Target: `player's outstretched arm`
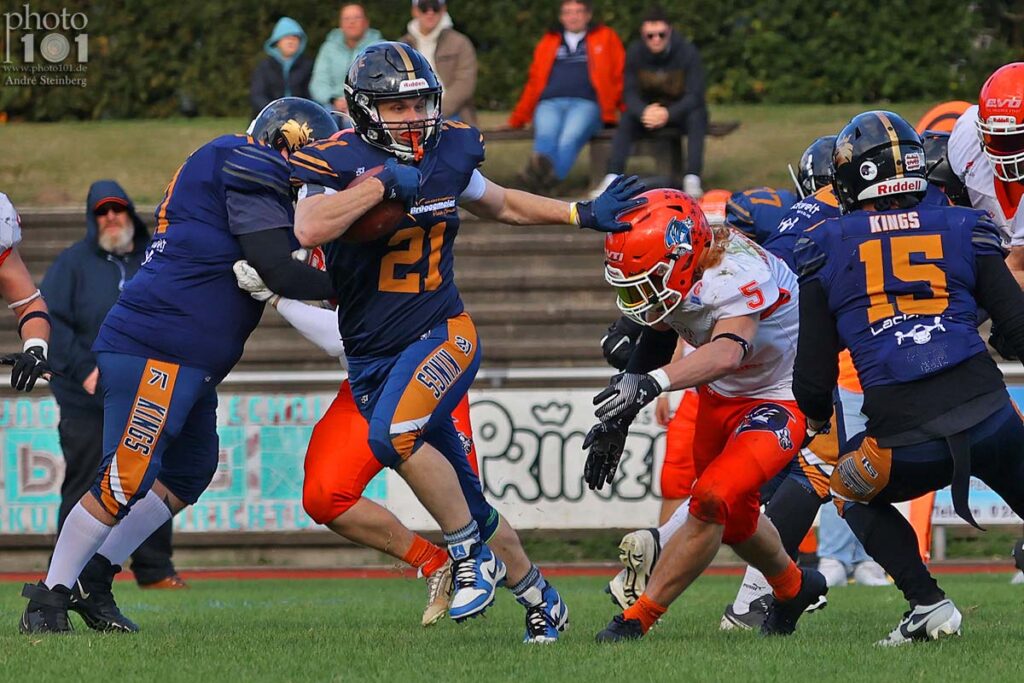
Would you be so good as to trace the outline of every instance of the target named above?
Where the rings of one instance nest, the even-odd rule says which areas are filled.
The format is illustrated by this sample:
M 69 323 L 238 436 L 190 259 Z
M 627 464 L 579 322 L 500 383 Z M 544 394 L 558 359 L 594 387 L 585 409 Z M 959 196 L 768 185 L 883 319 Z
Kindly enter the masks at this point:
M 14 312 L 19 322 L 18 328 L 20 337 L 24 340 L 23 352 L 5 355 L 0 361 L 12 367 L 11 386 L 18 390 L 31 391 L 39 377 L 49 377 L 50 370 L 47 361 L 50 321 L 46 305 L 29 272 L 16 249 L 12 249 L 0 266 L 0 293 Z
M 637 350 L 631 358 L 626 372 L 614 377 L 608 387 L 595 397 L 596 415 L 604 424 L 616 420 L 625 420 L 627 426 L 644 407 L 664 391 L 688 388 L 712 382 L 731 373 L 741 365 L 757 332 L 759 322 L 758 314 L 721 319 L 712 330 L 712 341 L 700 347 L 687 356 L 646 372 L 642 369 L 652 367 L 653 363 L 637 358 L 646 355 L 645 347 L 656 345 L 661 349 L 648 355 L 652 359 L 660 355 L 662 362 L 672 357 L 675 348 L 674 341 L 664 332 L 646 330 Z M 647 344 L 643 338 L 651 339 Z
M 635 176 L 629 178 L 621 177 L 594 201 L 567 202 L 501 186 L 488 179 L 484 179 L 485 187 L 481 198 L 463 203 L 464 208 L 477 216 L 512 225 L 544 225 L 561 224 L 574 225 L 603 232 L 619 232 L 629 228 L 629 224 L 620 220 L 622 215 L 646 202 L 646 198 L 638 197 L 646 188 Z

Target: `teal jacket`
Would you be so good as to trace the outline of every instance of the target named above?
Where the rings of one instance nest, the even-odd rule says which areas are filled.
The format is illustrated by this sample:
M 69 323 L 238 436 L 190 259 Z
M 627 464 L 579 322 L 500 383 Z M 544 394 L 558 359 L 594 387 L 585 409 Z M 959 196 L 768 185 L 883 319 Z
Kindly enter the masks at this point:
M 330 108 L 333 99 L 344 96 L 344 83 L 349 67 L 359 53 L 368 46 L 382 40 L 382 35 L 378 30 L 370 28 L 354 48 L 349 48 L 340 29 L 335 28 L 329 32 L 317 55 L 314 65 L 310 85 L 310 92 L 313 99 Z
M 254 118 L 270 102 L 281 97 L 290 96 L 310 98 L 309 85 L 314 61 L 305 52 L 307 44 L 307 37 L 300 25 L 293 18 L 283 17 L 276 24 L 269 39 L 264 43 L 264 50 L 267 55 L 254 71 L 251 77 L 250 94 L 250 103 Z M 298 51 L 289 59 L 284 58 L 276 45 L 279 40 L 287 35 L 296 35 L 301 39 Z

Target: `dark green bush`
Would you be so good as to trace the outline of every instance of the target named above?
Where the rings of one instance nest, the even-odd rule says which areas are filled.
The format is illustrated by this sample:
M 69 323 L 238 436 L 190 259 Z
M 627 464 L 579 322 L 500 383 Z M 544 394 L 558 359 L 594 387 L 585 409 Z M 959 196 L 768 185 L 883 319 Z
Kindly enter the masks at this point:
M 702 49 L 712 102 L 870 102 L 892 100 L 974 98 L 985 75 L 998 65 L 1020 55 L 1020 30 L 1007 30 L 1004 3 L 991 0 L 972 5 L 961 0 L 844 0 L 824 4 L 795 0 L 688 0 L 664 2 L 677 26 Z M 249 73 L 262 56 L 261 45 L 277 18 L 287 13 L 300 22 L 309 35 L 312 56 L 336 21 L 339 3 L 277 0 L 213 3 L 202 0 L 66 0 L 30 3 L 32 11 L 81 11 L 89 15 L 88 87 L 3 86 L 0 90 L 0 108 L 16 119 L 159 117 L 185 112 L 207 115 L 246 114 Z M 450 1 L 450 10 L 456 25 L 476 43 L 481 67 L 477 98 L 481 107 L 510 108 L 520 92 L 535 41 L 555 20 L 558 0 L 514 0 L 490 2 Z M 615 28 L 627 43 L 632 39 L 649 0 L 596 0 L 595 16 Z M 400 37 L 410 16 L 408 0 L 367 2 L 372 24 L 390 38 Z

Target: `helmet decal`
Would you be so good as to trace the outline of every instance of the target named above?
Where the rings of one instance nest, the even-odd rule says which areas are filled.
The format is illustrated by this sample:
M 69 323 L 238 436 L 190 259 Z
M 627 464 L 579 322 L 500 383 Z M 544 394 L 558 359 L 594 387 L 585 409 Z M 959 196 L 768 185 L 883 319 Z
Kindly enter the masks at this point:
M 691 232 L 694 224 L 692 218 L 687 217 L 682 219 L 674 218 L 672 219 L 666 229 L 665 236 L 665 244 L 668 249 L 672 250 L 683 249 L 692 251 Z

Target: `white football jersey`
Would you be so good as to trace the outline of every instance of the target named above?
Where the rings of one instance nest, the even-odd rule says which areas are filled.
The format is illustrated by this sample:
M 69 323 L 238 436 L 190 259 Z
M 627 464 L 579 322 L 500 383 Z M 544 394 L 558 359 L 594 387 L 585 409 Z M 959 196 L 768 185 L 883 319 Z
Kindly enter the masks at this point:
M 973 105 L 959 117 L 950 136 L 947 154 L 953 172 L 964 181 L 972 207 L 988 212 L 1003 233 L 1004 239 L 1013 246 L 1024 246 L 1024 211 L 1019 206 L 1015 209 L 1012 216 L 1008 217 L 997 197 L 995 189 L 995 178 L 991 164 L 982 147 L 976 125 L 978 117 L 978 105 Z
M 10 249 L 16 246 L 20 243 L 22 235 L 20 224 L 20 219 L 12 203 L 5 193 L 0 193 L 0 254 L 6 253 Z
M 665 321 L 686 341 L 697 348 L 710 341 L 714 327 L 719 320 L 759 313 L 761 318 L 756 335 L 750 343 L 749 355 L 735 372 L 709 384 L 712 390 L 725 396 L 793 400 L 792 377 L 799 331 L 798 288 L 797 278 L 782 261 L 735 231 L 731 231 L 723 260 L 719 265 L 708 269 Z

